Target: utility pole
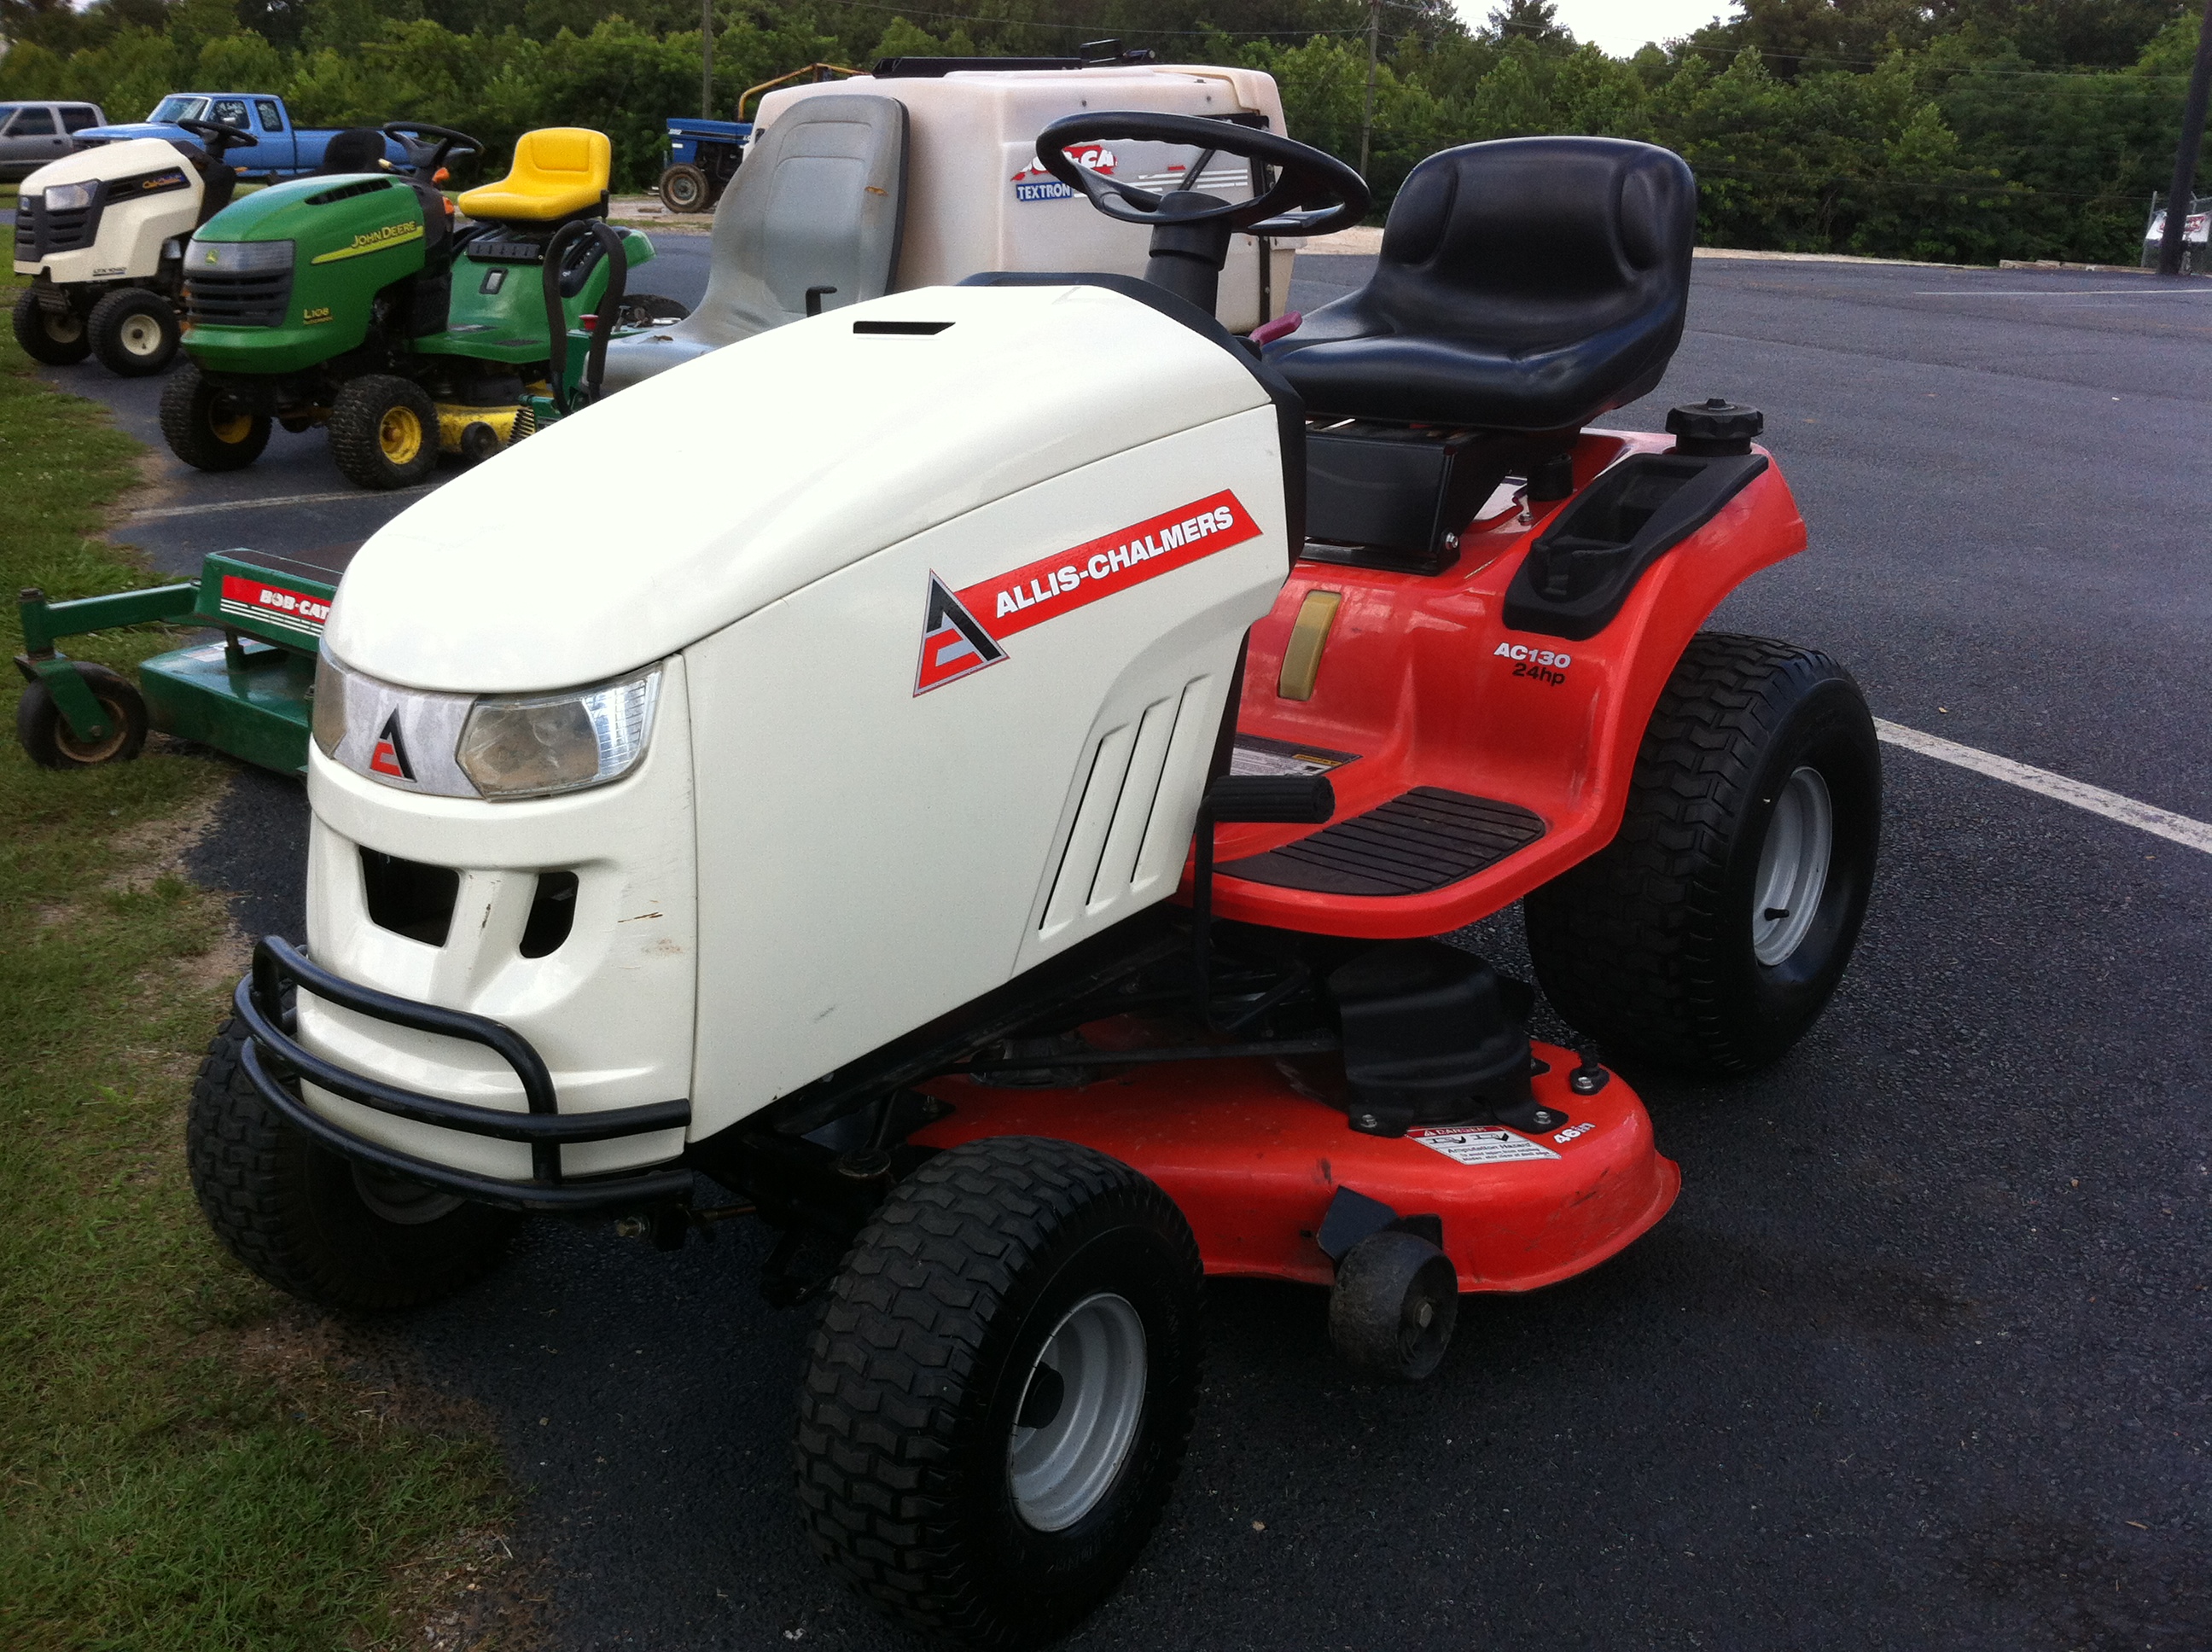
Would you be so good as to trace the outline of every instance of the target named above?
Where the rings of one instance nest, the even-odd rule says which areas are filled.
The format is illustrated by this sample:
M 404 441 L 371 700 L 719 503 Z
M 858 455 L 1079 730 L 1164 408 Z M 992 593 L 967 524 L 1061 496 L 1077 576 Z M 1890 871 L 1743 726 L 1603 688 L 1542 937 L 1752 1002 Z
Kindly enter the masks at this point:
M 1369 0 L 1369 53 L 1361 136 L 1358 170 L 1364 179 L 1369 169 L 1371 131 L 1376 75 L 1380 0 Z M 2200 131 L 2202 125 L 2202 99 L 2198 103 Z M 2208 16 L 2212 16 L 2212 0 L 2208 0 Z
M 2158 263 L 2158 273 L 2162 276 L 2180 275 L 2186 222 L 2194 200 L 2196 166 L 2207 125 L 2208 98 L 2212 98 L 2212 0 L 2207 0 L 2189 88 L 2185 103 L 2181 131 L 2171 185 L 2167 195 L 2166 219 Z
M 714 118 L 713 86 L 714 39 L 714 0 L 702 0 L 702 119 Z

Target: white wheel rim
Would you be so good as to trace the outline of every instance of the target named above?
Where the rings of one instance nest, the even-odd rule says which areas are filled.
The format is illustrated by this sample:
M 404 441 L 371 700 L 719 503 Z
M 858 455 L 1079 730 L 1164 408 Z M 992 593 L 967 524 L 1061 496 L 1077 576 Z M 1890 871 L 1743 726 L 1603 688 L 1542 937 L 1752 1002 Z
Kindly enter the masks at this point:
M 1143 1412 L 1147 1377 L 1146 1340 L 1142 1320 L 1130 1303 L 1118 1295 L 1101 1291 L 1087 1297 L 1070 1309 L 1044 1343 L 1024 1384 L 1022 1401 L 1009 1442 L 1007 1474 L 1016 1509 L 1028 1526 L 1047 1532 L 1066 1529 L 1092 1511 L 1110 1488 L 1135 1437 Z
M 140 313 L 127 318 L 119 330 L 119 339 L 125 349 L 133 356 L 149 356 L 157 351 L 161 342 L 162 330 L 157 321 L 152 317 Z
M 464 1200 L 410 1180 L 391 1175 L 357 1163 L 351 1167 L 356 1191 L 370 1212 L 384 1220 L 402 1226 L 424 1225 L 440 1219 L 461 1206 Z
M 1751 923 L 1753 953 L 1761 964 L 1776 967 L 1789 959 L 1801 946 L 1818 914 L 1827 878 L 1833 844 L 1833 807 L 1828 787 L 1818 769 L 1807 766 L 1794 770 L 1778 797 L 1761 849 L 1754 885 Z
M 58 343 L 74 343 L 83 336 L 83 324 L 75 314 L 58 315 L 52 313 L 44 313 L 43 325 L 49 337 Z

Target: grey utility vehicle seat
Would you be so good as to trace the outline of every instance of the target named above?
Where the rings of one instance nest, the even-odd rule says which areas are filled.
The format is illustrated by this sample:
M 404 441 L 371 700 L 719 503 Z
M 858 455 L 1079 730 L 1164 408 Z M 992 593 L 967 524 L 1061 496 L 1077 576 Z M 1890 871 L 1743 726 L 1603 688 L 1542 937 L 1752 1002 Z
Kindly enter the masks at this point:
M 704 297 L 688 319 L 668 328 L 610 341 L 603 380 L 607 391 L 623 388 L 714 349 L 805 316 L 809 288 L 835 288 L 819 301 L 824 308 L 840 307 L 886 295 L 895 278 L 903 206 L 908 121 L 905 106 L 893 98 L 856 93 L 807 98 L 756 138 L 714 215 L 710 278 Z

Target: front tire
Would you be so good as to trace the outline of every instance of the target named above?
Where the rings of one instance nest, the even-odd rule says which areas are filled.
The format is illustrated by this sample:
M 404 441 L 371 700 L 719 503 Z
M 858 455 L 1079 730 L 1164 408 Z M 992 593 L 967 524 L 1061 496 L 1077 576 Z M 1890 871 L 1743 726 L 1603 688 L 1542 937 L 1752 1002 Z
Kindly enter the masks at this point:
M 94 307 L 87 324 L 92 350 L 109 370 L 125 377 L 151 376 L 163 371 L 175 356 L 181 331 L 173 307 L 159 294 L 143 288 L 126 288 L 106 294 Z
M 33 360 L 49 366 L 70 365 L 83 361 L 92 349 L 83 320 L 73 310 L 51 312 L 40 303 L 35 290 L 26 288 L 18 297 L 12 314 L 14 335 L 18 345 Z
M 252 411 L 230 395 L 209 381 L 196 364 L 189 364 L 164 386 L 161 405 L 161 428 L 173 452 L 185 463 L 205 471 L 221 473 L 245 468 L 253 463 L 265 448 L 271 431 L 269 416 Z
M 35 764 L 53 770 L 88 768 L 138 756 L 151 724 L 148 708 L 139 690 L 127 677 L 94 662 L 70 661 L 70 667 L 84 683 L 105 713 L 111 731 L 104 738 L 83 739 L 71 731 L 51 689 L 41 678 L 27 685 L 17 706 L 16 731 L 20 744 Z
M 246 1029 L 235 1017 L 227 1019 L 209 1048 L 194 1084 L 187 1120 L 186 1148 L 192 1185 L 205 1218 L 234 1257 L 264 1281 L 302 1300 L 338 1310 L 388 1310 L 415 1307 L 442 1298 L 476 1279 L 498 1263 L 521 1218 L 515 1213 L 461 1200 L 405 1181 L 364 1172 L 289 1125 L 264 1103 L 240 1065 Z
M 359 487 L 386 490 L 412 486 L 428 477 L 436 465 L 441 450 L 437 407 L 426 391 L 410 380 L 392 374 L 368 374 L 345 383 L 333 403 L 328 423 L 331 450 L 340 471 Z
M 1879 839 L 1881 770 L 1871 716 L 1856 682 L 1825 653 L 1761 639 L 1707 633 L 1693 638 L 1660 699 L 1639 750 L 1622 827 L 1607 849 L 1528 896 L 1523 906 L 1531 959 L 1545 992 L 1565 1018 L 1620 1057 L 1705 1078 L 1739 1077 L 1781 1058 L 1820 1015 L 1850 963 L 1870 892 Z
M 802 1388 L 795 1452 L 802 1514 L 817 1549 L 866 1598 L 912 1628 L 982 1648 L 1036 1644 L 1070 1629 L 1115 1587 L 1158 1523 L 1184 1453 L 1196 1401 L 1202 1271 L 1194 1240 L 1174 1202 L 1139 1172 L 1093 1150 L 1056 1140 L 1007 1137 L 971 1143 L 936 1156 L 899 1187 L 859 1237 L 829 1293 Z

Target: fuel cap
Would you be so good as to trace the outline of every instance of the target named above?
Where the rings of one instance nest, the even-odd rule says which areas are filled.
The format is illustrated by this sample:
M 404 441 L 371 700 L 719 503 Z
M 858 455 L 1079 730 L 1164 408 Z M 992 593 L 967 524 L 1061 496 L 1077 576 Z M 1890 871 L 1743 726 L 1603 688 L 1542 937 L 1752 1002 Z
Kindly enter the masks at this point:
M 1677 437 L 1677 451 L 1689 456 L 1741 455 L 1748 452 L 1751 440 L 1763 430 L 1763 416 L 1759 410 L 1713 397 L 1700 404 L 1677 405 L 1668 411 L 1665 429 Z

